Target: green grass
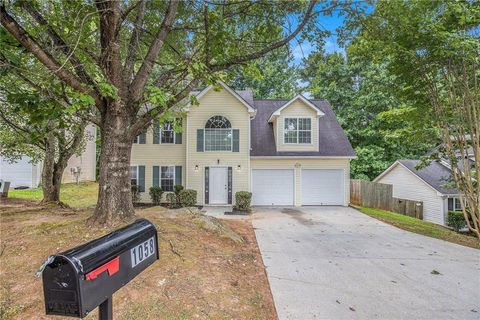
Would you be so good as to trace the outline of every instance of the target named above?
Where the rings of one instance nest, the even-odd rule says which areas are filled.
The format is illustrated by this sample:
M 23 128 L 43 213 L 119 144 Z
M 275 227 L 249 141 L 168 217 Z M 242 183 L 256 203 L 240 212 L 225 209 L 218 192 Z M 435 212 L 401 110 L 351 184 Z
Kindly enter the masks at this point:
M 480 249 L 480 243 L 479 239 L 473 236 L 461 234 L 442 226 L 407 216 L 379 209 L 360 207 L 355 207 L 353 207 L 363 213 L 404 230 L 431 237 L 451 242 L 470 247 Z
M 72 183 L 62 185 L 60 197 L 62 202 L 63 202 L 74 208 L 83 208 L 95 206 L 98 194 L 98 184 L 94 182 L 83 182 L 78 184 Z M 43 197 L 41 187 L 36 189 L 14 190 L 9 190 L 9 198 L 17 198 L 36 201 L 41 201 Z

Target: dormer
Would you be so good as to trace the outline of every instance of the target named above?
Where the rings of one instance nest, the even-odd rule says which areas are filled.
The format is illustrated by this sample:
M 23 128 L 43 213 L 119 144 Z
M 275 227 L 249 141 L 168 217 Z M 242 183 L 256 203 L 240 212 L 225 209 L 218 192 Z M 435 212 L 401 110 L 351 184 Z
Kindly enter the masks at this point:
M 325 114 L 320 110 L 316 106 L 303 96 L 299 94 L 272 113 L 268 121 L 273 127 L 277 152 L 288 151 L 319 151 L 319 119 Z

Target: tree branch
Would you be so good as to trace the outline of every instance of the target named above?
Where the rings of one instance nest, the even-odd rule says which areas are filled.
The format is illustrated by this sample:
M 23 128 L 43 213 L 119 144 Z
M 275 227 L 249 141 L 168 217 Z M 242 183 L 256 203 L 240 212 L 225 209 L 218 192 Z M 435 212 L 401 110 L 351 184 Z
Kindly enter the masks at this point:
M 170 32 L 176 14 L 179 1 L 177 0 L 170 0 L 165 16 L 155 38 L 150 47 L 143 63 L 135 77 L 130 88 L 130 92 L 133 102 L 137 102 L 142 98 L 147 80 L 153 68 L 154 63 L 165 42 L 165 40 Z
M 70 51 L 70 47 L 60 36 L 49 24 L 43 16 L 34 8 L 30 2 L 22 2 L 22 6 L 35 20 L 38 24 L 47 28 L 47 32 L 50 37 L 56 46 L 64 53 L 67 58 L 70 57 L 71 63 L 75 70 L 77 74 L 84 82 L 88 84 L 94 88 L 97 94 L 99 94 L 99 90 L 96 84 L 88 74 L 80 61 L 74 53 Z
M 82 93 L 90 95 L 94 98 L 98 108 L 103 109 L 103 102 L 100 97 L 78 78 L 73 74 L 62 68 L 58 61 L 48 53 L 29 35 L 27 31 L 20 26 L 7 12 L 4 4 L 0 4 L 0 22 L 4 27 L 19 43 L 36 57 L 44 66 L 72 88 Z
M 214 71 L 218 71 L 226 69 L 234 65 L 240 64 L 259 58 L 263 56 L 267 53 L 271 51 L 279 48 L 285 45 L 297 36 L 313 15 L 313 10 L 317 0 L 311 0 L 307 10 L 301 22 L 293 32 L 288 36 L 283 39 L 273 43 L 262 49 L 258 51 L 242 56 L 238 56 L 233 58 L 229 61 L 224 63 L 211 66 L 210 70 Z
M 120 13 L 120 1 L 109 1 L 97 0 L 95 2 L 99 13 L 100 29 L 100 40 L 101 50 L 100 65 L 104 74 L 111 84 L 115 85 L 119 91 L 119 94 L 123 97 L 125 97 L 125 87 L 122 76 L 122 67 L 120 55 L 119 31 Z
M 124 82 L 128 84 L 132 81 L 131 77 L 132 77 L 134 66 L 136 61 L 138 46 L 139 48 L 139 40 L 141 36 L 143 28 L 142 27 L 144 19 L 145 11 L 145 0 L 141 0 L 135 5 L 137 8 L 137 14 L 133 31 L 129 43 L 127 56 L 125 61 L 125 65 L 123 69 L 123 76 Z

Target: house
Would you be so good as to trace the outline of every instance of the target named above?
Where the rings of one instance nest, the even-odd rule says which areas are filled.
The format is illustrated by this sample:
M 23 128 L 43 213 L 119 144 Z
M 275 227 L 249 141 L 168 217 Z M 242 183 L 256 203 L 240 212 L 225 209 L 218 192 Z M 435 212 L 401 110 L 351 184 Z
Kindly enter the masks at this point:
M 461 205 L 459 200 L 460 192 L 452 186 L 452 173 L 448 164 L 443 161 L 433 161 L 427 166 L 420 169 L 416 169 L 421 160 L 397 160 L 373 181 L 393 186 L 393 196 L 409 200 L 419 201 L 423 201 L 423 220 L 442 225 L 445 225 L 448 211 L 455 210 L 461 210 Z
M 79 181 L 96 181 L 96 128 L 93 124 L 86 127 L 85 137 L 86 137 L 85 147 L 83 151 L 80 155 L 75 155 L 70 158 L 62 178 L 62 183 L 67 183 L 76 182 L 76 177 L 75 173 L 80 169 L 79 177 Z M 16 161 L 12 162 L 0 156 L 0 179 L 11 182 L 10 188 L 36 188 L 41 184 L 42 166 L 42 162 L 32 163 L 31 158 L 24 156 Z
M 186 107 L 182 117 L 175 119 L 176 123 L 166 122 L 160 125 L 156 122 L 151 128 L 135 139 L 131 155 L 131 183 L 139 186 L 142 201 L 149 202 L 148 189 L 152 186 L 161 186 L 164 191 L 173 191 L 173 186 L 179 184 L 197 191 L 197 203 L 203 205 L 227 205 L 233 203 L 236 191 L 252 191 L 252 205 L 294 206 L 311 205 L 336 205 L 347 206 L 349 201 L 350 160 L 356 156 L 328 102 L 321 100 L 309 100 L 299 94 L 290 100 L 255 100 L 250 91 L 236 91 L 221 82 L 216 86 L 210 86 L 195 94 L 199 104 Z M 182 133 L 175 132 L 174 125 L 181 125 Z

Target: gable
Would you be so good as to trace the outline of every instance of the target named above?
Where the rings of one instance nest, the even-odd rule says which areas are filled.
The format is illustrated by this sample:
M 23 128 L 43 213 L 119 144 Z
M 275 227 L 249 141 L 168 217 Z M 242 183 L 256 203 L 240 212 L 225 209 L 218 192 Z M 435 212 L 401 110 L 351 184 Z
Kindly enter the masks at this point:
M 284 114 L 290 110 L 290 113 L 293 107 L 294 111 L 298 110 L 299 111 L 308 109 L 310 111 L 305 113 L 316 117 L 320 117 L 326 115 L 322 111 L 317 108 L 313 103 L 301 95 L 298 95 L 284 104 L 279 108 L 272 113 L 268 121 L 271 122 L 276 118 Z
M 288 116 L 309 117 L 316 118 L 317 116 L 317 111 L 319 110 L 314 110 L 310 107 L 303 101 L 298 99 L 294 101 L 285 108 L 280 112 L 280 116 Z
M 211 92 L 216 92 L 225 91 L 229 94 L 239 102 L 246 108 L 249 113 L 254 114 L 256 113 L 255 109 L 240 95 L 229 87 L 224 83 L 220 81 L 216 84 L 221 87 L 220 91 L 216 90 L 215 86 L 214 85 L 210 85 L 196 95 L 197 100 L 200 102 L 204 97 L 205 96 Z M 187 105 L 186 111 L 190 110 L 191 105 Z

